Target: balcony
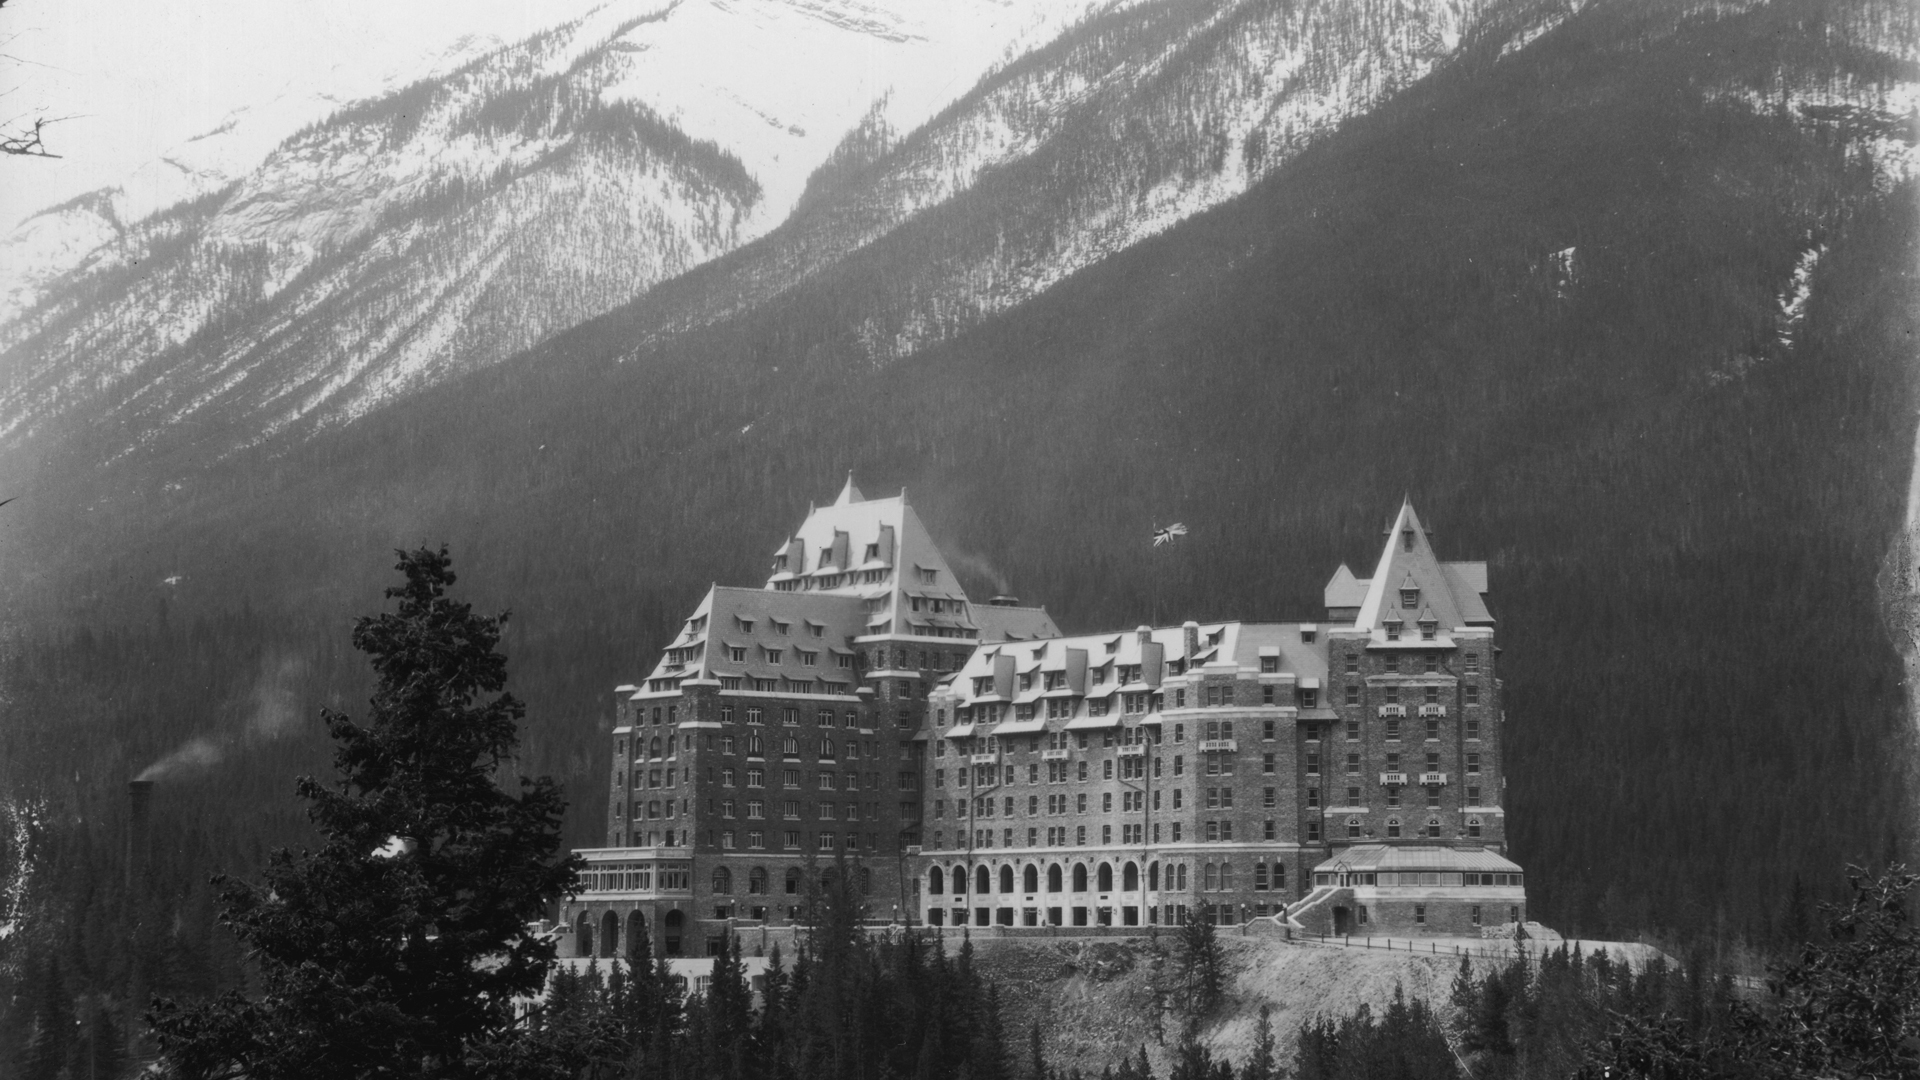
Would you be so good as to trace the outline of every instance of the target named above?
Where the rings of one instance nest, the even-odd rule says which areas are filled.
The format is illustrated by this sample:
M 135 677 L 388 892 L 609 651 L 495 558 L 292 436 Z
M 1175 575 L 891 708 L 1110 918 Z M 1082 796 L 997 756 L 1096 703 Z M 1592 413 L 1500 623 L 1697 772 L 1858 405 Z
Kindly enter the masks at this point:
M 1042 751 L 1041 757 L 1043 761 L 1064 761 L 1069 759 L 1070 750 L 1064 749 L 1050 749 Z
M 1447 715 L 1447 709 L 1445 705 L 1439 704 L 1423 704 L 1419 707 L 1418 714 L 1423 717 L 1443 717 Z
M 1212 739 L 1200 741 L 1199 748 L 1200 753 L 1221 752 L 1237 752 L 1237 744 L 1235 739 Z
M 1118 755 L 1121 757 L 1144 757 L 1146 751 L 1146 747 L 1144 743 L 1139 743 L 1130 745 L 1123 745 L 1118 748 Z
M 1420 786 L 1445 786 L 1448 782 L 1448 774 L 1444 772 L 1422 772 L 1419 779 Z
M 1383 717 L 1404 717 L 1407 713 L 1404 705 L 1395 704 L 1378 706 L 1377 715 Z
M 996 764 L 1000 756 L 996 753 L 975 753 L 970 756 L 970 763 L 976 765 L 987 765 Z
M 1380 777 L 1380 783 L 1385 786 L 1405 786 L 1408 782 L 1408 774 L 1401 772 L 1381 772 Z

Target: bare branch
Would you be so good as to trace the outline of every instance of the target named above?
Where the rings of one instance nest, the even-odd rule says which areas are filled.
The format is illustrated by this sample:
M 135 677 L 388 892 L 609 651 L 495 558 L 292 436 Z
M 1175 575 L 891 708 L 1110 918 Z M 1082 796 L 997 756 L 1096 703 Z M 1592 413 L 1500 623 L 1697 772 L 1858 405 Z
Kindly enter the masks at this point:
M 16 134 L 0 135 L 0 154 L 35 157 L 56 158 L 62 156 L 49 152 L 44 145 L 42 138 L 43 129 L 50 121 L 44 118 L 39 118 L 34 120 L 30 129 Z

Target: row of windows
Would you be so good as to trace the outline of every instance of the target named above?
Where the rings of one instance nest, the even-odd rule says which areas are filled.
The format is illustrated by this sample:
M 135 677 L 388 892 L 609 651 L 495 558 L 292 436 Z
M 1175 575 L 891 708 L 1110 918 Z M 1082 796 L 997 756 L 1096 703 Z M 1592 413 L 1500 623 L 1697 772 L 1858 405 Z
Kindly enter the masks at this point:
M 878 833 L 841 832 L 833 830 L 823 830 L 812 834 L 814 850 L 829 852 L 841 850 L 854 851 L 861 850 L 878 851 Z M 785 830 L 780 833 L 780 845 L 783 850 L 796 851 L 805 850 L 807 834 L 800 830 Z M 740 849 L 740 834 L 734 829 L 722 829 L 717 832 L 717 845 L 724 850 Z M 765 850 L 767 846 L 767 834 L 765 830 L 751 829 L 744 833 L 746 850 Z M 710 829 L 708 836 L 710 841 L 716 840 L 715 834 Z
M 997 839 L 993 828 L 955 831 L 954 843 L 957 847 L 970 843 L 976 848 L 1015 847 L 1018 836 L 1017 829 L 1009 827 L 1001 829 Z M 1089 842 L 1089 826 L 1047 826 L 1044 836 L 1044 846 L 1086 846 Z M 1234 823 L 1229 819 L 1202 821 L 1194 839 L 1212 842 L 1231 842 L 1234 838 Z M 1151 843 L 1163 843 L 1163 824 L 1172 843 L 1185 843 L 1183 822 L 1151 824 Z M 1147 843 L 1148 826 L 1144 823 L 1121 823 L 1121 844 L 1142 844 Z M 1270 841 L 1278 840 L 1278 828 L 1275 819 L 1261 821 L 1261 838 Z M 1025 846 L 1042 847 L 1042 832 L 1038 826 L 1025 829 Z M 1106 846 L 1114 845 L 1114 824 L 1099 825 L 1099 844 Z M 939 850 L 946 847 L 946 833 L 940 829 L 933 833 L 932 849 Z M 1309 822 L 1310 839 L 1318 841 L 1319 822 Z M 963 803 L 955 803 L 956 817 L 965 818 Z
M 1322 775 L 1322 755 L 1317 751 L 1309 751 L 1305 756 L 1305 773 L 1309 776 Z M 1358 775 L 1363 772 L 1363 755 L 1357 751 L 1345 754 L 1345 774 Z M 1400 752 L 1392 751 L 1384 753 L 1384 772 L 1403 772 L 1404 759 Z M 1442 752 L 1437 749 L 1425 752 L 1425 771 L 1430 773 L 1441 772 Z M 1482 770 L 1482 755 L 1477 752 L 1465 754 L 1465 770 L 1468 775 L 1479 775 Z
M 824 769 L 812 773 L 815 789 L 825 791 L 838 790 L 879 789 L 879 772 L 862 772 L 850 769 L 839 772 Z M 780 770 L 781 787 L 788 789 L 803 789 L 809 770 L 788 768 Z M 768 787 L 768 770 L 761 767 L 749 767 L 744 770 L 746 788 L 753 789 Z M 729 767 L 719 769 L 719 782 L 722 787 L 738 787 L 739 770 Z M 901 774 L 901 780 L 907 779 L 906 774 Z
M 1413 665 L 1418 665 L 1425 673 L 1437 673 L 1440 669 L 1440 652 L 1430 651 L 1416 656 L 1409 654 L 1404 656 L 1411 673 Z M 1381 669 L 1387 673 L 1399 673 L 1403 656 L 1400 652 L 1386 652 L 1381 655 Z M 1475 675 L 1480 673 L 1479 655 L 1476 651 L 1462 653 L 1461 660 L 1462 674 Z M 1345 673 L 1356 674 L 1360 671 L 1360 655 L 1356 652 L 1347 652 L 1345 656 Z
M 1423 826 L 1411 825 L 1412 832 L 1406 832 L 1399 817 L 1389 817 L 1385 824 L 1385 836 L 1390 839 L 1401 838 L 1406 835 L 1436 838 L 1442 836 L 1442 825 L 1439 817 L 1430 817 Z M 1362 818 L 1349 816 L 1345 823 L 1346 837 L 1350 840 L 1359 840 L 1371 835 L 1371 830 L 1364 830 Z M 1470 838 L 1480 838 L 1483 833 L 1482 820 L 1478 817 L 1469 817 L 1466 823 L 1466 835 Z
M 1401 806 L 1402 788 L 1396 784 L 1384 787 L 1384 795 L 1387 808 L 1396 809 Z M 1357 806 L 1363 803 L 1362 786 L 1351 785 L 1344 788 L 1345 801 L 1339 804 L 1343 806 Z M 1436 808 L 1440 807 L 1441 789 L 1437 786 L 1424 787 L 1427 808 Z M 1465 804 L 1469 806 L 1480 805 L 1482 787 L 1468 784 L 1465 788 Z M 1305 806 L 1310 809 L 1321 808 L 1320 789 L 1310 786 L 1305 792 Z M 1274 790 L 1269 788 L 1267 792 L 1270 799 Z
M 871 820 L 877 820 L 879 816 L 879 803 L 846 802 L 824 801 L 815 804 L 815 816 L 820 820 Z M 745 817 L 749 820 L 764 820 L 767 816 L 767 802 L 761 799 L 745 800 Z M 803 814 L 800 800 L 783 800 L 780 804 L 781 818 L 788 820 L 799 820 Z M 736 800 L 726 799 L 719 802 L 720 818 L 730 820 L 739 817 L 740 805 Z M 713 800 L 709 800 L 709 812 L 713 811 Z M 902 804 L 903 809 L 913 804 Z
M 1102 862 L 1091 869 L 1083 862 L 1064 869 L 1059 863 L 1049 864 L 1043 874 L 1038 864 L 1027 864 L 1017 874 L 1014 865 L 1000 866 L 997 875 L 985 865 L 975 867 L 972 874 L 974 895 L 995 893 L 1010 893 L 1113 892 L 1117 879 L 1121 891 L 1137 891 L 1141 883 L 1138 864 L 1127 860 L 1117 871 L 1112 863 Z M 1232 890 L 1238 887 L 1234 862 L 1207 862 L 1194 867 L 1193 878 L 1203 890 Z M 929 895 L 937 897 L 947 892 L 948 883 L 956 900 L 967 895 L 969 873 L 959 865 L 949 871 L 935 865 L 927 871 L 926 882 Z M 1285 863 L 1257 858 L 1252 864 L 1251 887 L 1256 891 L 1285 890 L 1287 873 Z M 1183 891 L 1189 888 L 1189 866 L 1184 863 L 1168 863 L 1163 869 L 1168 891 Z M 1160 890 L 1163 873 L 1161 862 L 1148 863 L 1146 878 L 1148 891 Z

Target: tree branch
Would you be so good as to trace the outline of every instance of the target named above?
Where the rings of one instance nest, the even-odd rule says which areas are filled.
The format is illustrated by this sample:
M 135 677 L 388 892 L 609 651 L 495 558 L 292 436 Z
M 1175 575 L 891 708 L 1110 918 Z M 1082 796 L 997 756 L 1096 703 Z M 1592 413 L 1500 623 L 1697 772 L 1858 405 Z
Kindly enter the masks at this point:
M 34 120 L 30 129 L 16 134 L 0 135 L 0 154 L 35 157 L 56 158 L 62 156 L 49 152 L 43 143 L 42 134 L 43 130 L 51 121 L 44 118 Z M 4 0 L 0 0 L 0 5 L 4 5 Z

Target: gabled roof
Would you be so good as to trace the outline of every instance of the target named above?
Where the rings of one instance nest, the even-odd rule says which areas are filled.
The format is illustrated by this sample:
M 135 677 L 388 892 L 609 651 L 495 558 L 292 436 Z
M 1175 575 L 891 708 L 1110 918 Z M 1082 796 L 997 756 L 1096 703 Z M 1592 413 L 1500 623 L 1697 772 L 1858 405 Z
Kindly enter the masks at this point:
M 1357 579 L 1347 565 L 1343 563 L 1328 582 L 1324 594 L 1324 606 L 1329 609 L 1359 608 L 1365 600 L 1369 582 Z
M 881 499 L 865 499 L 850 475 L 833 504 L 812 508 L 795 533 L 775 549 L 775 568 L 765 584 L 768 591 L 797 577 L 804 578 L 802 595 L 841 595 L 882 601 L 866 620 L 872 634 L 885 624 L 890 634 L 911 634 L 910 625 L 976 627 L 974 606 L 904 494 Z M 967 602 L 961 612 L 912 613 L 908 594 Z M 885 582 L 864 582 L 865 571 L 887 570 Z M 841 582 L 829 588 L 817 588 L 822 579 L 838 575 Z
M 1043 607 L 1027 607 L 983 605 L 972 608 L 971 614 L 974 624 L 980 628 L 980 640 L 982 644 L 1005 641 L 1024 641 L 1059 638 L 1061 632 Z

